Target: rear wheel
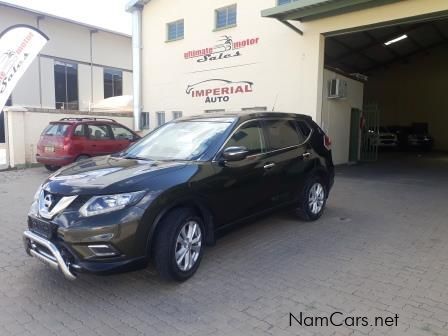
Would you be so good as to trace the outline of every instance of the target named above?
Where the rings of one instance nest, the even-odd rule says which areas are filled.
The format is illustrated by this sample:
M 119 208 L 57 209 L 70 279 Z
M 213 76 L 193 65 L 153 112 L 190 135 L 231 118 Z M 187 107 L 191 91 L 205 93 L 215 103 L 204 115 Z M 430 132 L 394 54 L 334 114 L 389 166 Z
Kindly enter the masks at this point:
M 159 229 L 156 235 L 154 245 L 154 258 L 155 266 L 162 278 L 167 280 L 184 281 L 191 277 L 195 273 L 199 266 L 203 253 L 205 239 L 204 238 L 204 227 L 202 219 L 191 209 L 187 208 L 179 208 L 168 213 L 159 225 Z
M 77 157 L 75 161 L 77 162 L 85 160 L 89 158 L 89 156 L 87 155 L 81 155 Z
M 53 172 L 59 169 L 60 168 L 59 166 L 51 165 L 45 165 L 45 167 L 48 171 Z
M 298 207 L 296 210 L 300 218 L 306 221 L 312 221 L 316 220 L 321 217 L 326 205 L 327 195 L 327 189 L 325 184 L 322 178 L 314 176 L 307 180 L 301 194 Z

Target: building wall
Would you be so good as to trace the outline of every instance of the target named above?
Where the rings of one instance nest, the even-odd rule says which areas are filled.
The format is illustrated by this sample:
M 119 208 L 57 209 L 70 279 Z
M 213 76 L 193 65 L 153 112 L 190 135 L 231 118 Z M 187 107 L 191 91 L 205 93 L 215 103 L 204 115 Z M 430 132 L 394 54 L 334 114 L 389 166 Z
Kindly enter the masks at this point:
M 127 79 L 132 75 L 132 46 L 130 37 L 99 30 L 92 34 L 92 54 L 90 48 L 90 29 L 85 26 L 68 22 L 50 17 L 44 17 L 41 21 L 37 19 L 38 15 L 31 12 L 0 5 L 0 31 L 15 24 L 27 24 L 39 28 L 49 37 L 49 41 L 42 50 L 40 55 L 33 63 L 19 82 L 12 94 L 14 105 L 30 107 L 55 108 L 54 60 L 70 61 L 78 64 L 78 80 L 79 106 L 81 110 L 88 110 L 91 102 L 95 103 L 104 98 L 103 68 L 110 67 L 123 70 L 123 92 L 129 95 L 132 91 L 132 80 Z M 93 100 L 91 85 L 91 63 L 93 63 Z M 41 70 L 41 91 L 39 87 L 39 62 Z
M 426 54 L 417 55 L 406 64 L 397 64 L 383 71 L 378 72 L 370 77 L 366 87 L 366 102 L 377 102 L 380 108 L 381 124 L 385 126 L 399 125 L 406 126 L 414 122 L 428 122 L 430 132 L 435 139 L 435 149 L 448 150 L 448 133 L 445 128 L 448 123 L 448 105 L 446 80 L 448 73 L 447 61 L 448 57 L 448 47 L 444 46 L 433 50 Z
M 351 101 L 329 103 L 321 98 L 326 86 L 324 69 L 324 59 L 325 35 L 345 30 L 350 31 L 372 25 L 385 25 L 394 21 L 448 10 L 448 2 L 444 0 L 407 0 L 312 21 L 293 24 L 304 32 L 302 36 L 276 20 L 261 17 L 261 11 L 276 6 L 276 0 L 196 0 L 195 5 L 181 0 L 172 0 L 168 3 L 162 0 L 151 0 L 143 9 L 143 84 L 143 111 L 150 112 L 152 127 L 156 126 L 156 111 L 166 111 L 166 121 L 172 119 L 172 111 L 183 111 L 184 115 L 196 114 L 218 109 L 233 110 L 256 106 L 281 111 L 308 114 L 326 128 L 325 122 L 330 122 L 328 129 L 335 142 L 334 149 L 337 163 L 348 161 L 349 106 L 362 107 L 362 87 L 353 83 L 357 96 Z M 231 95 L 228 102 L 206 103 L 204 97 L 193 97 L 186 93 L 188 86 L 212 79 L 222 79 L 234 82 L 245 81 L 254 83 L 251 92 Z M 254 45 L 240 49 L 241 56 L 197 63 L 197 59 L 184 57 L 184 52 L 216 46 L 224 35 L 230 36 L 234 42 L 250 38 L 259 40 Z M 214 9 L 237 3 L 237 27 L 214 32 Z M 166 23 L 185 19 L 185 39 L 166 43 Z M 201 87 L 212 89 L 221 86 L 216 82 L 205 82 Z M 328 110 L 337 111 L 328 117 Z
M 364 83 L 346 77 L 328 70 L 324 70 L 324 80 L 322 100 L 322 115 L 321 126 L 328 134 L 332 141 L 332 150 L 333 160 L 335 164 L 341 164 L 349 162 L 350 133 L 351 113 L 353 108 L 362 110 L 363 105 Z M 328 91 L 327 87 L 329 80 L 338 78 L 347 82 L 347 97 L 340 99 L 328 99 Z

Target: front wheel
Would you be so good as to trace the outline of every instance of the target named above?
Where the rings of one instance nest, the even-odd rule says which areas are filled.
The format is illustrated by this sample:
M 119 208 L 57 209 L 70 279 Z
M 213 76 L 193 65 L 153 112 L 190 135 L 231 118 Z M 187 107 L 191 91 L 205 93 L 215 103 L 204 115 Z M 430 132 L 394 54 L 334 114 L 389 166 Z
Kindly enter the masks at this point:
M 159 229 L 156 235 L 154 245 L 154 258 L 155 266 L 162 278 L 167 280 L 184 281 L 191 277 L 195 273 L 199 266 L 203 253 L 205 239 L 204 238 L 204 227 L 202 219 L 196 215 L 192 209 L 186 208 L 179 208 L 169 212 L 159 224 Z
M 313 176 L 307 180 L 300 196 L 298 208 L 296 210 L 300 218 L 306 221 L 314 221 L 321 217 L 326 205 L 327 195 L 327 190 L 326 185 L 320 177 Z

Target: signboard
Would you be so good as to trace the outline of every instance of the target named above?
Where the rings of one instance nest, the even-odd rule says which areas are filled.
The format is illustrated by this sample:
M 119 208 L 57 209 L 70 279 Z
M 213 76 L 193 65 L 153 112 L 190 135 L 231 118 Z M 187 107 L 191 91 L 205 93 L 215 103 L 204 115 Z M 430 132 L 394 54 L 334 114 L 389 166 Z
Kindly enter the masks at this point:
M 37 29 L 31 26 L 23 25 L 15 25 L 4 30 L 0 35 L 0 111 L 2 110 L 17 83 L 31 64 L 48 40 L 47 36 Z
M 258 37 L 254 38 L 247 38 L 242 40 L 234 41 L 232 37 L 227 35 L 223 35 L 218 41 L 217 45 L 189 51 L 184 53 L 184 59 L 195 59 L 199 63 L 208 62 L 226 59 L 234 57 L 237 57 L 242 55 L 241 49 L 253 46 L 258 44 L 260 39 Z
M 228 102 L 233 95 L 244 94 L 252 93 L 254 83 L 249 81 L 239 81 L 235 82 L 223 79 L 209 79 L 191 85 L 187 85 L 186 94 L 191 96 L 193 98 L 200 98 L 205 100 L 205 103 L 213 103 Z

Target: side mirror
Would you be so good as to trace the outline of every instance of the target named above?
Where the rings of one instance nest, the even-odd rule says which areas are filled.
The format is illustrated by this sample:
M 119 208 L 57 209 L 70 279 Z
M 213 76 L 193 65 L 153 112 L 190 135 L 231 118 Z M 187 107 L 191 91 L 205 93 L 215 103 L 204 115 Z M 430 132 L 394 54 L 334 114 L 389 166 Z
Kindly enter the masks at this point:
M 229 147 L 225 149 L 223 153 L 223 157 L 225 161 L 239 161 L 244 159 L 248 156 L 249 152 L 247 148 L 245 147 L 238 147 L 234 146 L 236 147 Z

